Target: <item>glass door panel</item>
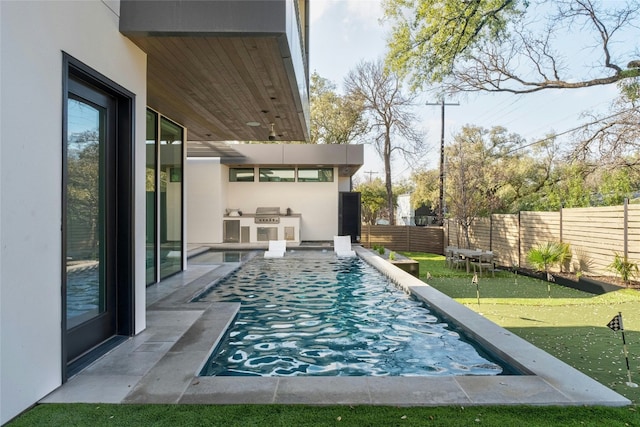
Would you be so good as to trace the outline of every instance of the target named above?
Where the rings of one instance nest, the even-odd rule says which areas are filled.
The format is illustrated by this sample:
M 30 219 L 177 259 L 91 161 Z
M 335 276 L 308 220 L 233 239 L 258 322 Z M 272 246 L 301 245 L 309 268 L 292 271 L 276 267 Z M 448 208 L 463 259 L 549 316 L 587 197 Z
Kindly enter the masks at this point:
M 71 364 L 88 351 L 116 334 L 116 281 L 115 277 L 117 252 L 115 246 L 117 241 L 115 236 L 117 212 L 116 133 L 116 115 L 115 98 L 88 84 L 74 79 L 68 79 L 69 90 L 66 102 L 66 138 L 64 142 L 64 158 L 63 217 L 65 221 L 63 237 L 64 265 L 63 284 L 64 288 L 65 346 L 66 362 Z
M 66 163 L 67 169 L 66 202 L 66 305 L 67 329 L 71 329 L 98 316 L 107 310 L 105 274 L 104 202 L 105 196 L 104 173 L 105 155 L 104 151 L 106 132 L 105 125 L 106 109 L 77 98 L 68 97 L 68 133 L 66 150 L 67 154 Z
M 157 143 L 158 115 L 151 111 L 147 110 L 146 123 L 146 284 L 150 285 L 157 282 L 157 238 L 157 194 L 156 190 L 157 176 Z
M 182 270 L 183 224 L 182 218 L 183 206 L 183 185 L 182 181 L 183 159 L 183 128 L 161 116 L 160 124 L 159 181 L 160 204 L 158 218 L 160 222 L 160 280 Z

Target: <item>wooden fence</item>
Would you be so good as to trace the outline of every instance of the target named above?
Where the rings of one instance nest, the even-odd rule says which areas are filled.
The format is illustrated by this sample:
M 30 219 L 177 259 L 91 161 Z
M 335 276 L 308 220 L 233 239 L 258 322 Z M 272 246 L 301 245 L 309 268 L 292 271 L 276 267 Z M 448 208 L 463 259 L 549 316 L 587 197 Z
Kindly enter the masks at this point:
M 572 251 L 572 260 L 569 268 L 573 271 L 579 270 L 588 275 L 615 275 L 608 268 L 617 253 L 636 263 L 640 263 L 640 204 L 618 206 L 562 209 L 558 212 L 521 212 L 517 214 L 495 214 L 488 218 L 478 218 L 469 230 L 470 247 L 495 251 L 497 264 L 506 267 L 516 266 L 530 267 L 525 260 L 529 250 L 539 244 L 549 242 L 564 242 L 570 244 Z M 443 227 L 384 226 L 362 225 L 361 245 L 369 248 L 379 244 L 393 251 L 416 251 L 443 254 L 446 246 L 468 247 L 461 227 L 453 220 L 448 220 Z
M 388 249 L 395 251 L 411 251 L 435 253 L 442 254 L 444 246 L 444 236 L 442 227 L 425 227 L 403 226 L 375 225 L 363 225 L 361 231 L 361 244 L 367 248 L 371 248 L 375 245 L 381 245 Z
M 541 243 L 552 242 L 562 242 L 570 244 L 572 251 L 572 259 L 569 268 L 574 271 L 579 270 L 589 275 L 615 275 L 608 268 L 617 253 L 636 263 L 640 263 L 640 205 L 626 205 L 619 206 L 562 209 L 558 212 L 523 212 L 513 215 L 493 215 L 489 218 L 482 218 L 475 221 L 469 231 L 470 247 L 494 250 L 499 265 L 532 267 L 526 263 L 526 254 L 532 248 Z M 444 226 L 445 246 L 467 247 L 466 240 L 461 227 L 453 220 L 448 220 Z

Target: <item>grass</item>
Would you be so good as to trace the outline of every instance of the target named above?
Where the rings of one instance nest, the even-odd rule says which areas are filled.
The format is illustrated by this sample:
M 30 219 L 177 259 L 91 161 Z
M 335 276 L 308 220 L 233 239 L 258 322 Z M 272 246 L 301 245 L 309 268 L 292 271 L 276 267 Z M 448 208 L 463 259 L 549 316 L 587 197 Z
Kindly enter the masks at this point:
M 38 406 L 8 425 L 12 427 L 53 426 L 152 426 L 156 427 L 195 426 L 281 426 L 285 427 L 298 426 L 502 426 L 521 426 L 526 419 L 526 427 L 569 426 L 638 426 L 640 418 L 634 408 L 576 407 L 541 407 L 519 406 L 487 407 L 414 407 L 403 408 L 384 406 L 329 406 L 271 405 L 136 405 L 49 404 Z
M 640 312 L 640 292 L 625 290 L 597 296 L 551 284 L 549 293 L 546 282 L 505 272 L 479 278 L 480 306 L 476 298 L 476 286 L 471 284 L 471 275 L 461 270 L 452 270 L 444 267 L 444 256 L 420 253 L 403 253 L 420 262 L 421 278 L 438 289 L 630 399 L 635 405 L 626 408 L 498 406 L 452 407 L 326 406 L 284 405 L 150 405 L 54 404 L 38 405 L 11 422 L 9 426 L 182 426 L 416 426 L 521 426 L 640 426 L 640 416 L 636 405 L 640 402 L 640 388 L 633 389 L 626 386 L 626 369 L 620 336 L 605 326 L 618 311 L 623 312 L 625 329 L 634 380 L 640 383 L 637 361 L 640 357 L 640 320 L 634 314 Z M 432 277 L 426 281 L 427 271 Z
M 486 275 L 479 279 L 480 301 L 478 306 L 475 285 L 470 284 L 472 275 L 463 270 L 451 270 L 444 266 L 444 256 L 420 253 L 403 253 L 420 263 L 421 278 L 437 289 L 565 362 L 631 400 L 636 405 L 640 404 L 640 388 L 626 387 L 627 373 L 621 335 L 610 330 L 606 325 L 619 311 L 623 313 L 626 339 L 633 383 L 640 383 L 640 319 L 637 315 L 640 311 L 640 291 L 626 289 L 598 296 L 550 283 L 550 298 L 546 282 L 524 276 L 516 276 L 510 272 L 499 272 L 493 277 Z M 427 280 L 427 272 L 433 277 Z

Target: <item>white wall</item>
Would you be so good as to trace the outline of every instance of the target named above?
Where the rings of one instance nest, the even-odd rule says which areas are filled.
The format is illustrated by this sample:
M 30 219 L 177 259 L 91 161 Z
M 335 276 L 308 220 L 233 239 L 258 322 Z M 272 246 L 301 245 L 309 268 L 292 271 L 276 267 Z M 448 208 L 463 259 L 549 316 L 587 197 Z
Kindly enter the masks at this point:
M 0 94 L 0 411 L 0 423 L 5 423 L 61 384 L 61 179 L 62 155 L 62 50 L 136 94 L 136 235 L 136 331 L 145 328 L 144 232 L 145 192 L 144 188 L 145 154 L 146 55 L 118 32 L 118 2 L 4 1 L 0 2 Z
M 221 184 L 221 166 L 218 158 L 188 158 L 185 170 L 186 176 L 185 180 L 187 207 L 187 243 L 190 245 L 222 242 L 222 225 L 223 215 L 226 203 L 224 188 Z

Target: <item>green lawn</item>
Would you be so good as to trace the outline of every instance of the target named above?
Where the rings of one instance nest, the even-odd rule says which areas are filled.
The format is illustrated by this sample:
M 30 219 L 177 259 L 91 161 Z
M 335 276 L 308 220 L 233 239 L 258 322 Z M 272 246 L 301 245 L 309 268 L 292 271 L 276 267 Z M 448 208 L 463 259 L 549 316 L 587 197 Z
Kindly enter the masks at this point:
M 622 351 L 621 337 L 605 326 L 620 310 L 623 314 L 634 382 L 640 383 L 640 374 L 638 364 L 640 349 L 640 292 L 627 290 L 596 296 L 554 285 L 548 289 L 545 282 L 504 272 L 479 278 L 480 304 L 476 300 L 476 286 L 471 283 L 471 274 L 446 268 L 443 256 L 420 253 L 403 253 L 420 262 L 421 278 L 436 288 L 578 369 L 633 401 L 634 405 L 626 408 L 497 406 L 485 407 L 416 407 L 406 408 L 379 406 L 230 405 L 115 405 L 93 404 L 39 405 L 13 421 L 10 426 L 285 426 L 540 426 L 640 426 L 640 418 L 636 404 L 640 402 L 640 388 L 633 389 L 626 386 L 626 367 Z M 427 271 L 432 277 L 426 281 Z
M 521 406 L 491 407 L 416 407 L 403 408 L 379 406 L 313 406 L 291 405 L 134 405 L 48 404 L 38 406 L 11 423 L 10 427 L 57 426 L 89 426 L 93 427 L 112 426 L 194 427 L 199 426 L 254 426 L 258 427 L 343 426 L 498 426 L 503 427 L 516 426 L 537 427 L 560 426 L 567 427 L 576 426 L 609 427 L 640 426 L 640 417 L 634 408 L 572 407 L 525 407 Z
M 524 276 L 516 276 L 510 272 L 499 272 L 493 277 L 489 274 L 479 279 L 480 305 L 477 301 L 476 286 L 471 283 L 472 275 L 463 270 L 452 270 L 444 267 L 444 256 L 410 252 L 403 254 L 419 261 L 422 280 L 466 306 L 511 331 L 628 398 L 637 405 L 640 401 L 640 388 L 631 388 L 625 385 L 627 373 L 620 333 L 615 333 L 605 325 L 619 312 L 623 313 L 625 333 L 633 382 L 640 384 L 640 291 L 627 289 L 598 296 L 554 284 L 550 284 L 550 294 L 546 282 Z M 427 280 L 427 271 L 433 276 Z

